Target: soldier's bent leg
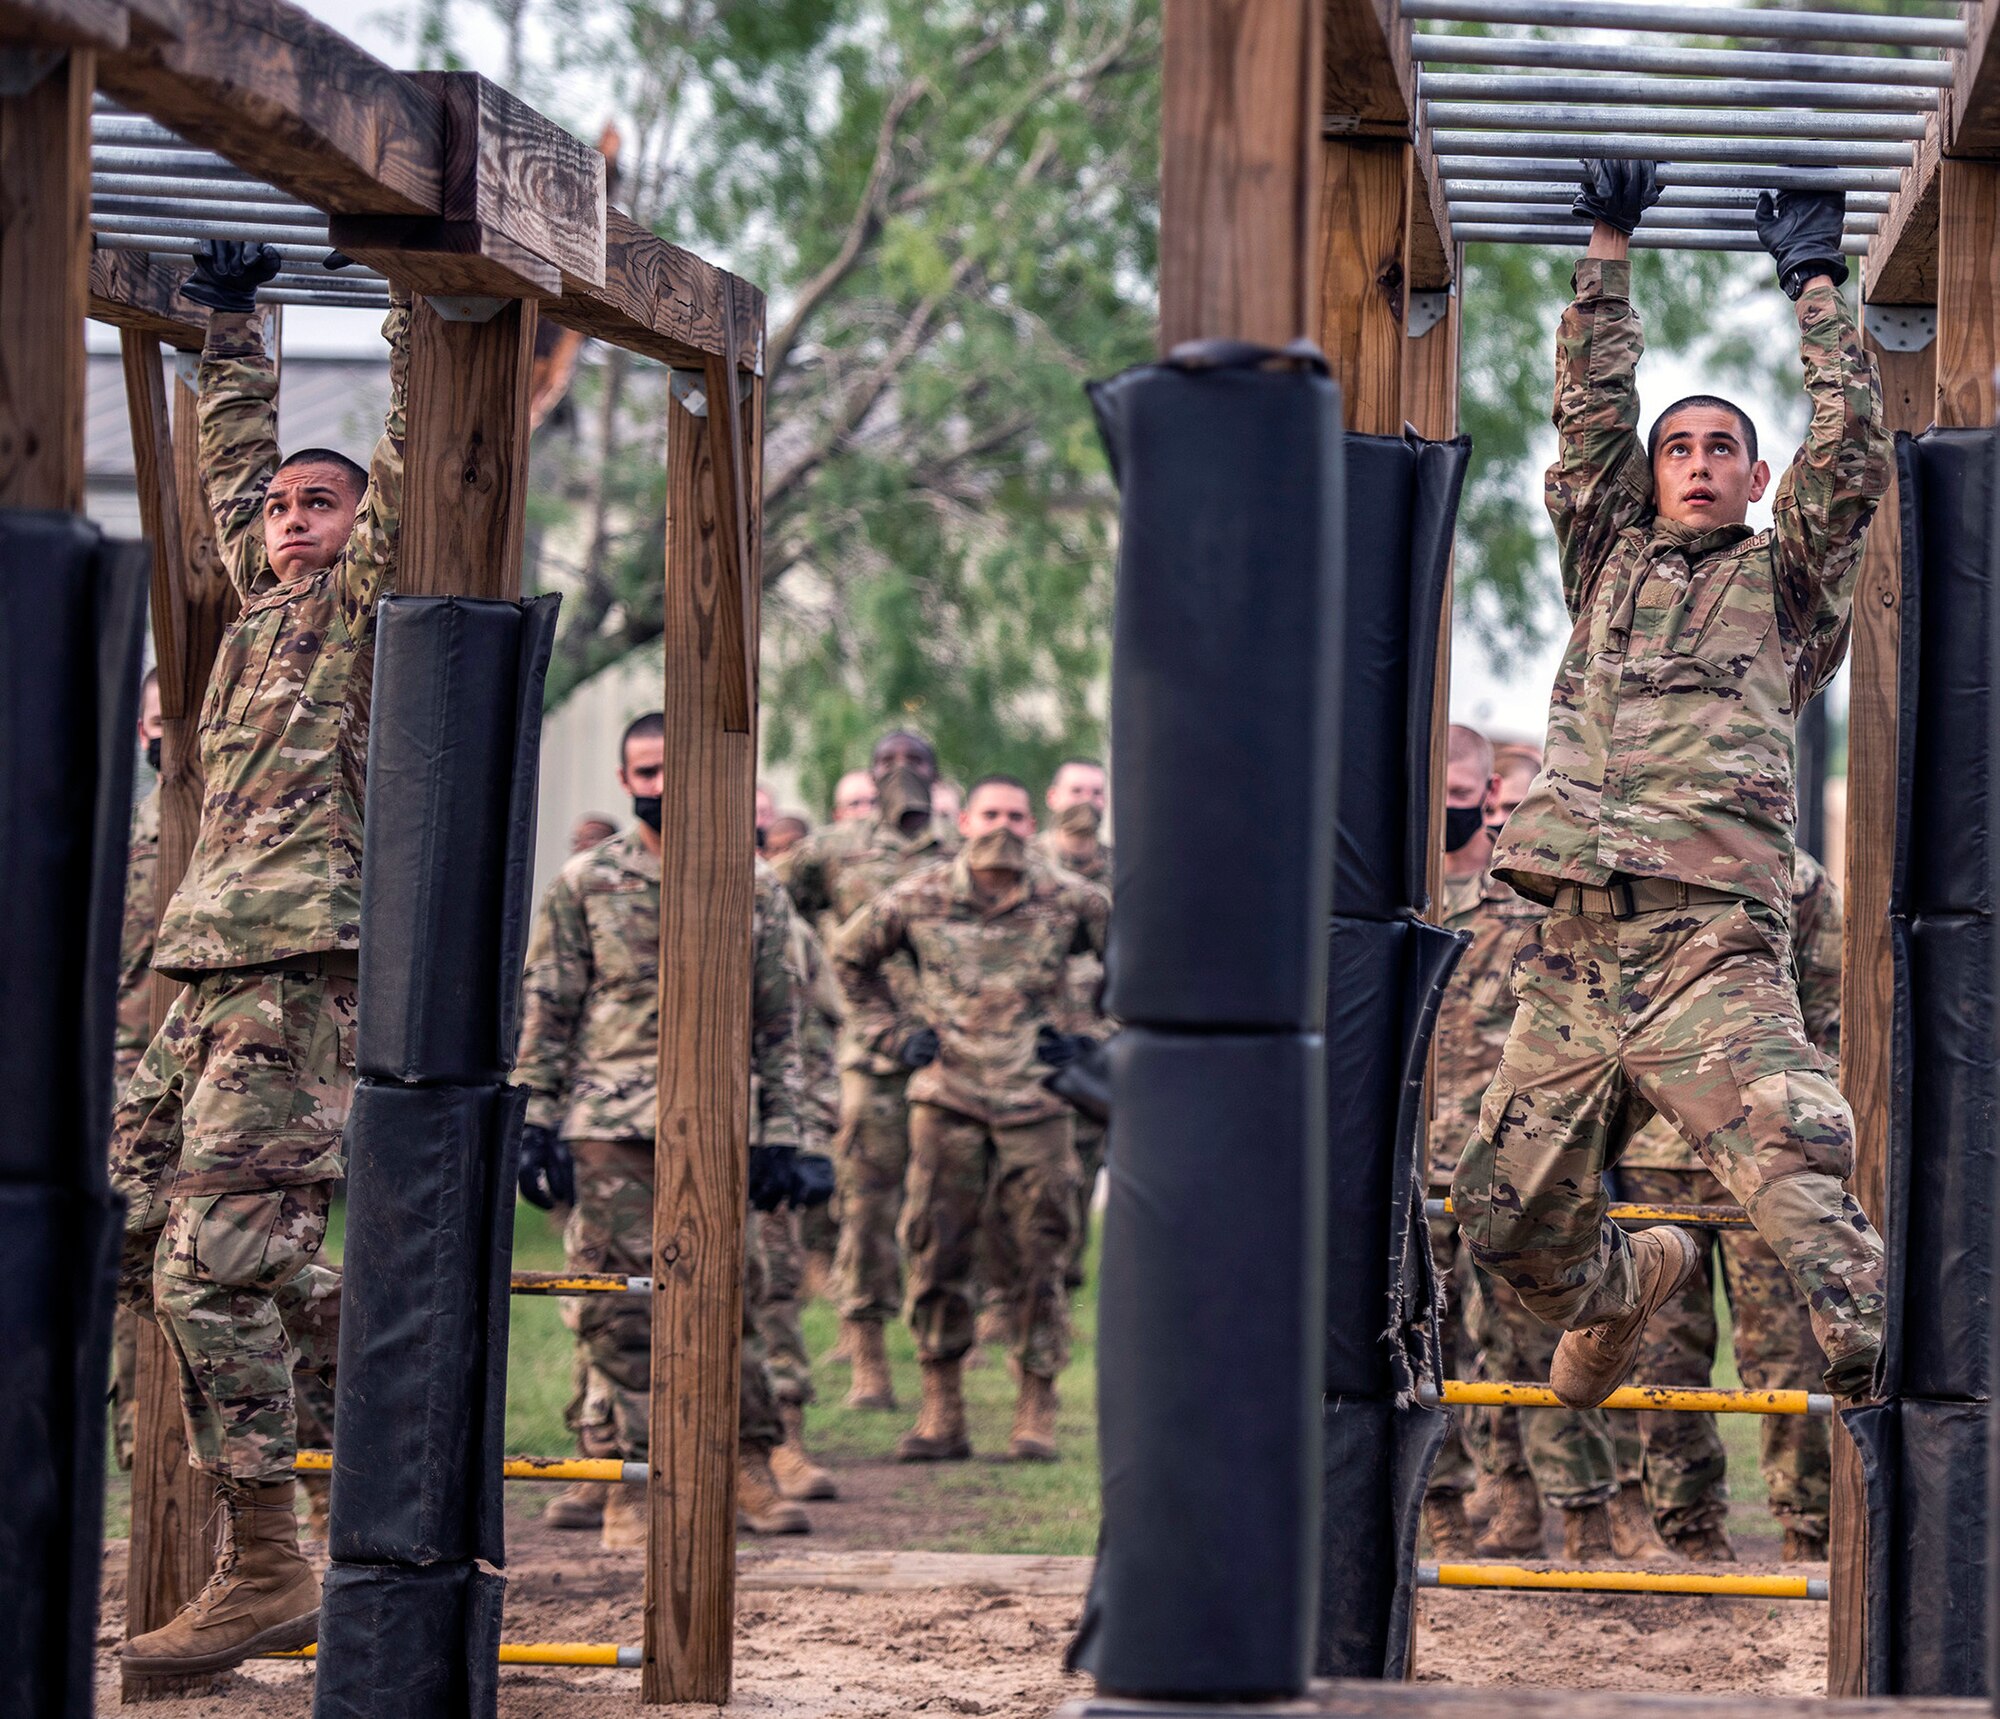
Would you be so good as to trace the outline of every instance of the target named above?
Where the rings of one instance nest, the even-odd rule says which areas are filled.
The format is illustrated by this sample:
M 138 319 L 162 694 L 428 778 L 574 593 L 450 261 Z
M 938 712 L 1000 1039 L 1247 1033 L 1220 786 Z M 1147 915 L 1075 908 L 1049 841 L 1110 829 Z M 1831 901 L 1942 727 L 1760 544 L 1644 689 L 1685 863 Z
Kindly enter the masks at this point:
M 648 1298 L 642 1294 L 564 1297 L 563 1317 L 577 1337 L 586 1368 L 576 1432 L 586 1455 L 641 1460 L 648 1455 L 651 1347 Z M 625 1141 L 573 1140 L 577 1197 L 564 1233 L 566 1268 L 575 1272 L 645 1275 L 650 1271 L 653 1193 L 653 1150 L 650 1144 Z
M 897 1232 L 911 1150 L 911 1132 L 905 1075 L 877 1076 L 862 1070 L 844 1070 L 841 1075 L 841 1122 L 833 1147 L 841 1208 L 840 1231 L 834 1267 L 834 1297 L 843 1318 L 881 1323 L 895 1316 L 901 1303 Z
M 742 1330 L 740 1361 L 739 1451 L 766 1455 L 783 1440 L 784 1433 L 777 1391 L 760 1323 L 769 1291 L 769 1278 L 760 1225 L 752 1221 L 745 1224 Z
M 1634 1306 L 1637 1290 L 1629 1242 L 1604 1216 L 1608 1202 L 1601 1177 L 1613 1139 L 1620 1145 L 1647 1116 L 1634 1105 L 1618 1059 L 1616 937 L 1605 932 L 1610 923 L 1579 914 L 1549 915 L 1517 958 L 1512 981 L 1518 1008 L 1494 1079 L 1482 1102 L 1479 1125 L 1454 1175 L 1452 1197 L 1466 1243 L 1479 1266 L 1511 1287 L 1530 1311 L 1549 1324 L 1574 1328 L 1613 1318 Z
M 1651 1007 L 1625 1046 L 1626 1070 L 1645 1098 L 1672 1122 L 1751 1218 L 1810 1307 L 1816 1336 L 1828 1358 L 1827 1388 L 1840 1395 L 1865 1391 L 1879 1353 L 1884 1308 L 1882 1247 L 1878 1233 L 1841 1182 L 1853 1166 L 1853 1125 L 1850 1111 L 1805 1035 L 1791 965 L 1790 930 L 1770 909 L 1751 903 L 1643 916 L 1626 924 L 1627 960 L 1659 975 Z
M 971 1346 L 975 1311 L 972 1298 L 975 1243 L 988 1180 L 992 1150 L 987 1125 L 942 1107 L 917 1102 L 909 1107 L 911 1158 L 900 1236 L 907 1272 L 907 1311 L 921 1362 L 959 1360 Z
M 327 1223 L 329 1184 L 317 1183 L 268 1191 L 197 1196 L 171 1200 L 156 1267 L 155 1298 L 162 1328 L 178 1361 L 191 1464 L 206 1472 L 237 1480 L 290 1480 L 297 1449 L 297 1424 L 292 1382 L 292 1348 L 280 1311 L 280 1298 L 295 1277 L 317 1259 Z
M 779 1402 L 801 1407 L 814 1401 L 812 1372 L 801 1323 L 805 1257 L 800 1213 L 790 1209 L 750 1215 L 763 1249 L 766 1271 L 766 1291 L 758 1324 Z
M 1074 1240 L 1078 1171 L 1071 1116 L 1065 1115 L 1029 1124 L 993 1129 L 993 1219 L 1005 1237 L 1014 1281 L 1008 1286 L 1015 1356 L 1024 1372 L 1049 1380 L 1059 1375 L 1069 1360 L 1070 1336 L 1068 1293 L 1062 1277 Z
M 1615 1452 L 1602 1411 L 1538 1408 L 1519 1411 L 1520 1442 L 1525 1463 L 1544 1499 L 1555 1508 L 1572 1511 L 1611 1501 L 1617 1490 Z M 1519 1382 L 1546 1383 L 1560 1331 L 1537 1318 L 1502 1288 L 1496 1292 L 1489 1327 L 1488 1363 L 1497 1378 Z
M 187 991 L 175 1001 L 114 1110 L 110 1150 L 111 1186 L 126 1199 L 125 1230 L 116 1295 L 119 1306 L 150 1318 L 154 1315 L 153 1293 L 154 1261 L 169 1205 L 163 1191 L 181 1154 L 185 1094 L 199 1078 L 204 1042 L 187 1005 Z

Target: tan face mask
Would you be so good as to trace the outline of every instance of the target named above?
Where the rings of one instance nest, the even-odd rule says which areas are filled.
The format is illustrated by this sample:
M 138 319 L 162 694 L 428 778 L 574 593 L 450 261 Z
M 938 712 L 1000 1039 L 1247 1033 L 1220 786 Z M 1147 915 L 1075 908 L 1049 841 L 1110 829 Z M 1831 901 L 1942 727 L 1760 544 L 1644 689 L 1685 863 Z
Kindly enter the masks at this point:
M 1027 868 L 1028 850 L 1024 839 L 1014 830 L 1003 828 L 983 832 L 969 841 L 964 850 L 968 868 L 977 871 L 987 870 L 1021 872 Z
M 877 817 L 888 827 L 910 833 L 928 820 L 931 814 L 931 781 L 925 774 L 910 765 L 898 764 L 885 771 L 877 780 L 878 800 Z
M 1100 809 L 1088 802 L 1076 802 L 1064 807 L 1055 817 L 1056 828 L 1064 834 L 1095 838 L 1100 831 L 1103 821 Z

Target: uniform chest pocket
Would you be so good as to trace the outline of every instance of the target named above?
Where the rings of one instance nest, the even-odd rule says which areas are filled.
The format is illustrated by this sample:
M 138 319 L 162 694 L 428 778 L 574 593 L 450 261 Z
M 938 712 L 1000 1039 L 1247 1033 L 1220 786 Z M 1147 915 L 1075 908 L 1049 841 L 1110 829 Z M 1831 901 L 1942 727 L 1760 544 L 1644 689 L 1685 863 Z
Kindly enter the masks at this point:
M 1669 648 L 1676 655 L 1691 657 L 1727 678 L 1741 679 L 1760 652 L 1773 624 L 1774 614 L 1768 583 L 1757 578 L 1755 563 L 1729 559 L 1701 569 L 1692 583 L 1688 607 Z
M 632 885 L 594 892 L 586 898 L 585 915 L 590 930 L 591 958 L 598 974 L 608 982 L 656 979 L 658 971 L 659 910 L 652 892 L 636 881 Z
M 325 619 L 316 603 L 292 601 L 253 614 L 236 634 L 233 648 L 218 661 L 212 683 L 219 691 L 223 722 L 281 735 L 291 726 L 301 698 L 309 684 L 325 642 Z

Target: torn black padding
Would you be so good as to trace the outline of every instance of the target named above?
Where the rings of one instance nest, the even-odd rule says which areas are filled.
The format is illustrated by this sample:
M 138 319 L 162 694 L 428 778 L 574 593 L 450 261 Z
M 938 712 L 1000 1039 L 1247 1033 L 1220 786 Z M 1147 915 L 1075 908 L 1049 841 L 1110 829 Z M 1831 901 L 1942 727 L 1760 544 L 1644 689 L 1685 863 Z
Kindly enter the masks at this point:
M 314 1719 L 490 1719 L 497 1707 L 497 1664 L 505 1579 L 465 1561 L 416 1568 L 346 1564 L 336 1559 L 326 1574 L 321 1607 L 313 1705 Z
M 1102 1542 L 1076 1659 L 1107 1690 L 1154 1697 L 1265 1698 L 1303 1689 L 1311 1656 L 1319 1555 L 1321 1283 L 1325 1189 L 1323 1049 L 1316 1035 L 1174 1034 L 1130 1026 L 1110 1044 L 1115 1099 L 1099 1307 Z
M 505 1078 L 516 1049 L 520 973 L 530 904 L 542 693 L 557 611 L 553 596 L 518 603 L 457 597 L 397 597 L 381 604 L 369 750 L 357 1063 L 360 1074 L 412 1083 L 471 1085 Z
M 1090 396 L 1122 490 L 1112 671 L 1112 754 L 1119 822 L 1113 946 L 1107 965 L 1106 1010 L 1137 1025 L 1317 1032 L 1321 1023 L 1335 787 L 1344 522 L 1338 388 L 1307 370 L 1187 369 L 1150 364 L 1093 387 Z M 1202 813 L 1188 816 L 1197 783 Z
M 500 1496 L 513 1185 L 525 1091 L 509 1087 L 417 1087 L 363 1080 L 357 1087 L 347 1127 L 348 1204 L 331 1507 L 330 1553 L 344 1562 L 428 1564 L 478 1557 L 502 1563 Z

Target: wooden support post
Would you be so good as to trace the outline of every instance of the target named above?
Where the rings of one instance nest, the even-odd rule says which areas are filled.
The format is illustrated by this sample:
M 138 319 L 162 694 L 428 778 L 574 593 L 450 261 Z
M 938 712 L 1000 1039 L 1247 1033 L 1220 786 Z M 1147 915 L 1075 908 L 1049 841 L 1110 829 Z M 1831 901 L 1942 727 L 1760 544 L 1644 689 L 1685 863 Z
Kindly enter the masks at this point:
M 1164 20 L 1160 275 L 1162 351 L 1190 339 L 1226 337 L 1283 345 L 1312 327 L 1313 280 L 1320 256 L 1314 229 L 1316 142 L 1321 124 L 1322 8 L 1317 0 L 1166 0 Z
M 510 300 L 485 322 L 450 321 L 421 296 L 412 306 L 404 510 L 397 590 L 406 595 L 456 594 L 513 600 L 521 595 L 529 427 L 528 404 L 537 314 L 534 301 Z
M 1855 1169 L 1848 1186 L 1873 1222 L 1885 1223 L 1893 1000 L 1888 912 L 1896 804 L 1897 688 L 1900 633 L 1900 537 L 1897 494 L 1893 484 L 1870 526 L 1853 606 L 1849 709 L 1841 1016 L 1841 1085 L 1855 1117 Z M 1866 1504 L 1858 1453 L 1836 1419 L 1832 1444 L 1828 1695 L 1858 1697 L 1866 1692 Z M 1939 349 L 1935 342 L 1917 351 L 1892 351 L 1866 337 L 1881 376 L 1888 429 L 1918 431 L 1930 423 Z
M 675 387 L 668 408 L 666 589 L 664 643 L 665 778 L 663 788 L 660 991 L 661 1046 L 653 1228 L 651 1463 L 642 1692 L 644 1702 L 725 1704 L 732 1686 L 738 1402 L 748 1129 L 752 843 L 761 526 L 763 385 L 759 378 L 738 418 L 741 440 L 726 450 L 734 391 Z
M 2000 161 L 1944 159 L 1940 165 L 1940 194 L 1936 400 L 1935 421 L 1940 427 L 1980 427 L 1994 424 L 2000 396 L 1996 394 L 1996 365 L 2000 363 Z
M 81 511 L 84 491 L 85 346 L 83 326 L 88 307 L 89 121 L 95 74 L 95 52 L 77 47 L 20 94 L 0 95 L 0 331 L 0 505 Z M 0 46 L 0 57 L 28 70 L 25 50 Z
M 126 329 L 121 342 L 142 522 L 153 553 L 151 612 L 162 705 L 161 829 L 154 916 L 161 917 L 192 855 L 199 826 L 202 778 L 196 728 L 209 673 L 222 633 L 237 606 L 216 549 L 199 476 L 194 391 L 176 380 L 170 426 L 161 344 L 149 335 Z M 206 1582 L 212 1562 L 213 1485 L 189 1466 L 176 1365 L 155 1323 L 141 1320 L 135 1389 L 136 1419 L 127 1587 L 127 1636 L 162 1627 Z M 157 1699 L 208 1687 L 212 1679 L 126 1679 L 124 1700 Z M 157 1031 L 181 985 L 155 974 L 149 1024 Z
M 1351 432 L 1398 435 L 1404 426 L 1405 323 L 1408 276 L 1405 259 L 1409 227 L 1411 146 L 1391 140 L 1335 139 L 1324 142 L 1316 242 L 1320 271 L 1316 335 L 1341 386 L 1344 425 Z

